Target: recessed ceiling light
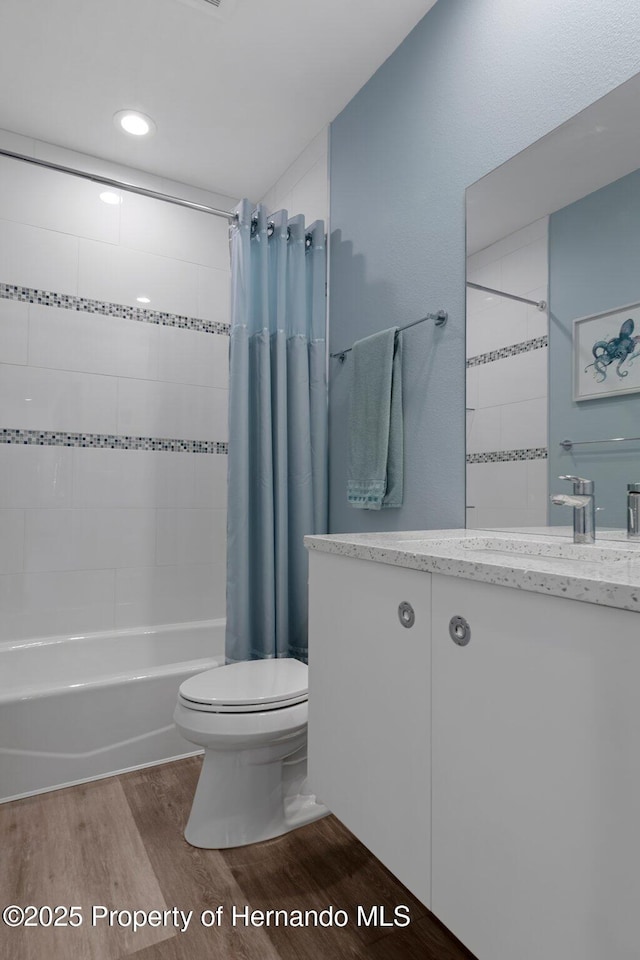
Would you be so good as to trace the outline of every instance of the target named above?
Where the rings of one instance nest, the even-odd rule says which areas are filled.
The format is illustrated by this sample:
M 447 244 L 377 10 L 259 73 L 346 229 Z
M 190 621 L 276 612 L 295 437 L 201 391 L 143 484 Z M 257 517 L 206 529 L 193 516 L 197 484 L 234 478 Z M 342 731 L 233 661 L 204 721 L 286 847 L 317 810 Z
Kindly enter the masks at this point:
M 145 304 L 147 304 L 151 302 L 149 297 L 144 296 L 140 296 L 136 298 L 137 302 Z
M 99 194 L 99 198 L 106 204 L 114 205 L 122 203 L 122 196 L 116 192 L 110 191 L 104 191 Z
M 130 135 L 137 137 L 150 136 L 156 131 L 156 123 L 148 116 L 137 111 L 127 110 L 120 110 L 114 116 L 114 121 L 117 127 Z

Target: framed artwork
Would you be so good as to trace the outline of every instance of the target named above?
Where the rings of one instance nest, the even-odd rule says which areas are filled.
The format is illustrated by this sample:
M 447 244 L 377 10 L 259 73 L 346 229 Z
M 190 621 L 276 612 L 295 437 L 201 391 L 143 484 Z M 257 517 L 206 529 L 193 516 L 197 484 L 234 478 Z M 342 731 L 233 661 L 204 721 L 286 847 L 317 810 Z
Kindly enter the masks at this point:
M 575 401 L 580 401 L 621 395 L 640 391 L 640 303 L 635 303 L 605 312 L 576 319 L 573 323 L 573 384 Z

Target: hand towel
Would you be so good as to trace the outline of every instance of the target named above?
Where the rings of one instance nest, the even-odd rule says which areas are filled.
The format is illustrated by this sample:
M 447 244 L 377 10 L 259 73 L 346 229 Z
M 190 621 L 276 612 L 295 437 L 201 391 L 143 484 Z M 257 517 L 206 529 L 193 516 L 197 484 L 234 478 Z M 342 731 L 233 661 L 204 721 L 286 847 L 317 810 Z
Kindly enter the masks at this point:
M 352 350 L 353 371 L 352 375 L 348 449 L 348 501 L 353 507 L 376 510 L 389 507 L 401 507 L 403 498 L 403 426 L 401 344 L 398 328 L 394 327 L 354 343 Z

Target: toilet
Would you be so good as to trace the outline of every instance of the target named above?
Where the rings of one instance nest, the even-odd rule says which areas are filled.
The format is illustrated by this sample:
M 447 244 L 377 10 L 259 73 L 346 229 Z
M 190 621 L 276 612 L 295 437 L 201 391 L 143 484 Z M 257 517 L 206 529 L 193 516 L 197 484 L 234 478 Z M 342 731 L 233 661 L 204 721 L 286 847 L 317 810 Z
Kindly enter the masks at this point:
M 204 761 L 185 832 L 186 841 L 195 847 L 217 849 L 245 845 L 273 838 L 326 815 L 329 811 L 306 792 L 306 757 L 308 705 L 308 666 L 297 660 L 284 658 L 234 663 L 195 675 L 181 684 L 174 716 L 178 731 L 187 740 L 204 748 Z

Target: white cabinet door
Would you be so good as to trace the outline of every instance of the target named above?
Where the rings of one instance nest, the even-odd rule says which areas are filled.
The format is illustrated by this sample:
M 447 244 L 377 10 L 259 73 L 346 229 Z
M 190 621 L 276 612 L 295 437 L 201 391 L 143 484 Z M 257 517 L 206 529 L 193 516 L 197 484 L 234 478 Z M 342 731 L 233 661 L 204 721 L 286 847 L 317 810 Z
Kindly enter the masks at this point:
M 430 575 L 383 564 L 310 551 L 309 728 L 309 777 L 316 794 L 419 899 L 430 905 Z M 415 624 L 409 628 L 402 626 L 397 611 L 402 601 L 410 602 L 415 612 Z
M 437 917 L 457 935 L 480 960 L 638 960 L 640 948 L 640 614 L 506 588 L 433 575 L 432 908 Z M 449 619 L 459 613 L 472 628 L 469 646 L 456 646 L 449 637 Z

